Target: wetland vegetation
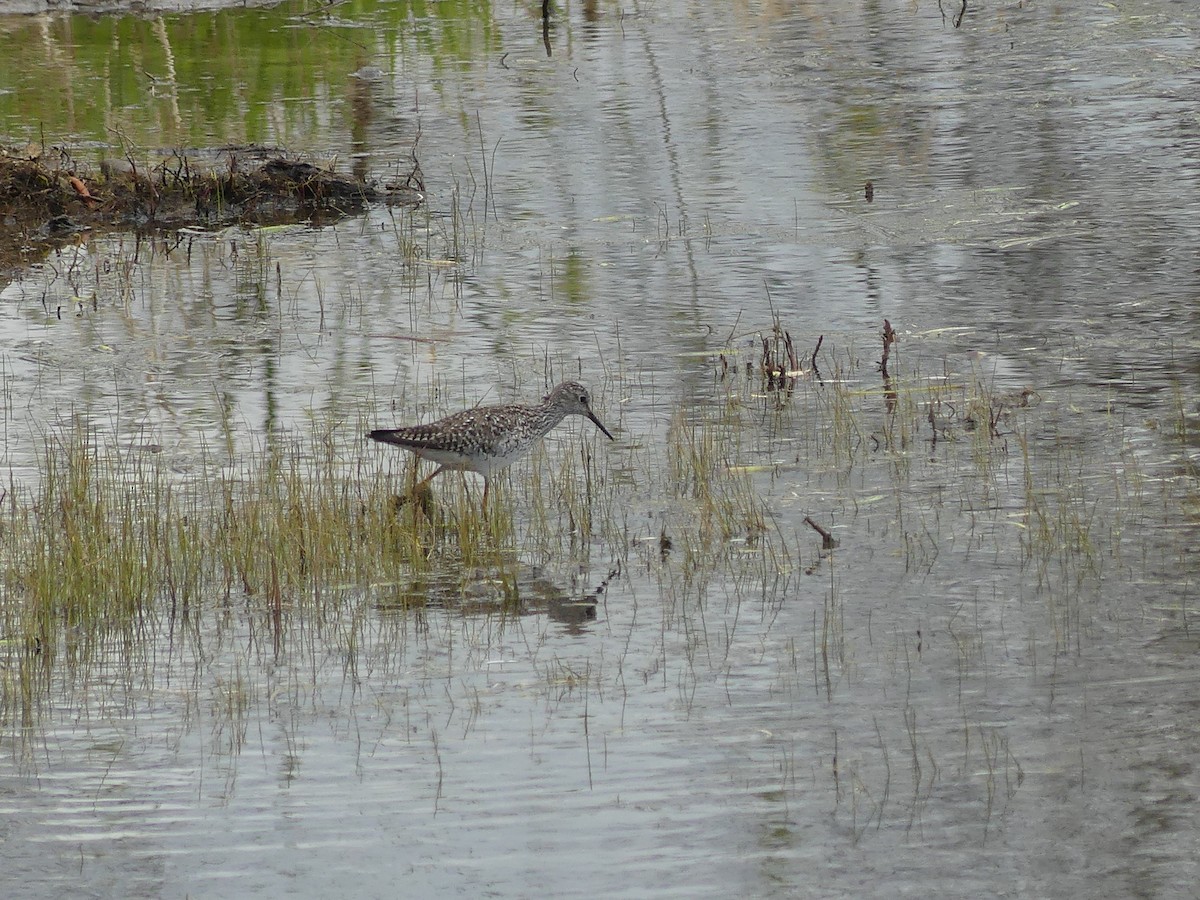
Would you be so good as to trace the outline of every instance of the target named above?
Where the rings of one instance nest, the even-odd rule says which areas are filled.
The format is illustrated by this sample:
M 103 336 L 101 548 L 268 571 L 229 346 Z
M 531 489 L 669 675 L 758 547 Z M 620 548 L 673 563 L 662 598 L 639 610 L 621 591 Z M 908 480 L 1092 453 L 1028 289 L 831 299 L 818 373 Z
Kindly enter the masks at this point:
M 332 894 L 456 893 L 674 896 L 921 895 L 1186 896 L 1197 881 L 1195 663 L 1197 480 L 1195 273 L 1179 263 L 1198 238 L 1179 138 L 1191 125 L 1169 95 L 1192 96 L 1195 16 L 1148 0 L 1135 17 L 1112 7 L 967 7 L 951 25 L 920 4 L 800 9 L 691 6 L 296 3 L 154 16 L 0 16 L 15 51 L 0 61 L 0 142 L 22 148 L 47 202 L 72 204 L 61 234 L 37 225 L 8 230 L 17 252 L 0 283 L 0 412 L 6 477 L 0 488 L 0 797 L 0 893 L 53 897 L 79 889 L 117 896 Z M 581 420 L 566 423 L 492 484 L 485 517 L 479 477 L 446 473 L 401 505 L 420 475 L 411 456 L 366 440 L 371 429 L 433 420 L 476 403 L 527 401 L 567 378 L 586 384 L 613 443 Z M 356 197 L 317 209 L 293 193 L 278 218 L 223 191 L 246 167 L 227 153 L 189 184 L 194 148 L 287 146 L 289 165 L 333 161 Z M 129 156 L 133 230 L 107 204 L 117 194 L 85 173 Z M 174 185 L 186 222 L 145 204 Z
M 617 424 L 623 441 L 611 450 L 587 436 L 557 453 L 540 450 L 501 483 L 493 515 L 483 515 L 477 478 L 447 475 L 432 500 L 397 506 L 413 462 L 363 441 L 379 400 L 272 435 L 245 451 L 207 446 L 185 472 L 164 448 L 165 435 L 142 432 L 135 443 L 82 409 L 44 435 L 36 470 L 28 478 L 11 477 L 3 495 L 4 631 L 0 712 L 12 748 L 34 744 L 60 667 L 82 681 L 118 647 L 119 665 L 142 682 L 154 682 L 155 646 L 169 635 L 216 628 L 230 613 L 261 624 L 279 653 L 314 620 L 342 636 L 349 648 L 369 609 L 438 609 L 465 614 L 522 615 L 521 573 L 561 559 L 607 570 L 604 586 L 630 569 L 654 575 L 669 611 L 697 613 L 712 586 L 723 583 L 735 608 L 751 601 L 762 618 L 815 589 L 824 594 L 805 668 L 826 695 L 861 649 L 846 644 L 842 560 L 869 539 L 885 594 L 907 576 L 927 578 L 950 557 L 1011 569 L 1023 603 L 1039 598 L 1045 609 L 1028 637 L 1030 649 L 1050 659 L 1079 647 L 1082 633 L 1107 612 L 1099 587 L 1106 574 L 1128 582 L 1152 577 L 1148 546 L 1130 535 L 1171 528 L 1195 497 L 1195 472 L 1172 476 L 1142 463 L 1114 411 L 1081 411 L 1068 395 L 1045 405 L 1032 389 L 999 393 L 976 368 L 954 372 L 946 359 L 928 355 L 935 335 L 898 336 L 885 322 L 883 348 L 894 356 L 885 376 L 878 357 L 824 336 L 825 375 L 809 358 L 777 364 L 785 333 L 777 322 L 760 334 L 734 335 L 708 361 L 715 404 L 665 409 L 665 467 L 652 464 L 652 439 Z M 597 387 L 612 420 L 640 394 L 637 384 L 610 372 Z M 1179 407 L 1154 428 L 1187 446 L 1187 417 Z M 823 510 L 824 525 L 802 530 L 785 507 Z M 746 336 L 762 342 L 762 356 L 742 359 L 734 347 Z M 1178 626 L 1188 629 L 1188 608 L 1181 602 Z M 964 640 L 984 652 L 983 632 Z M 1062 441 L 1067 427 L 1088 439 Z

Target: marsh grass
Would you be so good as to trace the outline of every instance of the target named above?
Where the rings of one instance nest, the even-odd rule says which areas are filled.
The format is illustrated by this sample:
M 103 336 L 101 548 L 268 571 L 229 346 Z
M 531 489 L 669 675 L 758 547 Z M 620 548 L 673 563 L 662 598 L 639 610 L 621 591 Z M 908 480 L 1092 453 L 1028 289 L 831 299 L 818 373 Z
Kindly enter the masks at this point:
M 762 499 L 755 489 L 750 472 L 739 464 L 744 423 L 741 417 L 739 404 L 728 403 L 711 417 L 703 417 L 697 421 L 680 410 L 675 413 L 668 428 L 667 465 L 677 500 L 686 501 L 696 517 L 695 528 L 699 538 L 699 548 L 705 553 L 716 543 L 738 538 L 754 540 L 768 529 Z
M 1044 603 L 1055 649 L 1076 645 L 1092 611 L 1085 603 L 1121 530 L 1103 527 L 1113 491 L 1135 503 L 1144 488 L 1121 473 L 1096 477 L 1087 445 L 1057 438 L 1056 407 L 1025 411 L 972 371 L 952 373 L 940 359 L 925 374 L 918 354 L 894 355 L 888 381 L 853 352 L 830 344 L 823 353 L 823 378 L 790 374 L 769 384 L 735 366 L 703 402 L 669 401 L 653 435 L 630 435 L 614 397 L 630 390 L 618 380 L 596 386 L 602 418 L 620 437 L 611 445 L 586 423 L 564 427 L 492 484 L 486 512 L 478 477 L 447 472 L 431 483 L 429 496 L 398 504 L 429 465 L 365 444 L 366 417 L 307 422 L 303 437 L 274 435 L 238 454 L 227 444 L 205 451 L 193 470 L 180 475 L 164 454 L 127 446 L 111 431 L 82 420 L 47 437 L 37 479 L 8 485 L 0 528 L 5 571 L 0 650 L 0 718 L 22 728 L 34 723 L 55 669 L 86 673 L 101 655 L 118 646 L 131 669 L 157 634 L 191 634 L 215 609 L 242 619 L 256 653 L 317 658 L 333 650 L 356 672 L 375 629 L 427 629 L 443 610 L 463 625 L 469 652 L 485 657 L 486 644 L 526 610 L 530 567 L 585 572 L 628 572 L 632 561 L 656 591 L 661 633 L 679 632 L 678 646 L 663 639 L 648 672 L 671 674 L 685 699 L 692 697 L 703 670 L 733 666 L 731 651 L 751 622 L 765 636 L 789 603 L 809 603 L 812 635 L 790 635 L 794 668 L 801 666 L 795 648 L 811 648 L 814 687 L 830 700 L 874 652 L 862 643 L 862 597 L 898 590 L 904 574 L 930 579 L 945 564 L 969 566 L 980 557 L 1029 574 Z M 247 661 L 223 672 L 212 690 L 220 721 L 212 738 L 235 752 L 244 740 L 247 711 L 257 703 L 252 665 Z M 800 521 L 809 513 L 834 532 L 842 546 L 823 548 Z M 581 683 L 600 685 L 612 672 L 595 667 Z M 575 678 L 564 668 L 547 669 L 547 682 Z M 637 604 L 637 577 L 626 581 L 625 600 Z M 670 645 L 686 657 L 682 675 L 668 655 Z M 557 382 L 564 368 L 558 360 L 542 379 Z
M 1069 402 L 1041 408 L 1041 397 L 1030 389 L 1002 391 L 975 366 L 955 371 L 943 358 L 924 358 L 919 341 L 902 355 L 894 343 L 889 374 L 860 357 L 853 347 L 824 346 L 820 373 L 804 370 L 782 387 L 777 375 L 729 362 L 737 354 L 727 347 L 715 376 L 728 401 L 711 406 L 706 419 L 676 413 L 668 431 L 668 462 L 678 499 L 691 503 L 703 556 L 741 530 L 741 523 L 770 521 L 773 503 L 761 501 L 777 483 L 798 485 L 790 490 L 805 510 L 828 524 L 836 519 L 851 533 L 864 525 L 892 541 L 907 573 L 928 577 L 947 560 L 976 560 L 987 547 L 990 559 L 1016 565 L 1033 576 L 1033 590 L 1044 594 L 1056 648 L 1070 645 L 1091 612 L 1083 599 L 1096 593 L 1108 556 L 1120 553 L 1122 516 L 1138 515 L 1125 507 L 1142 491 L 1136 465 L 1097 471 L 1096 455 L 1121 451 L 1120 423 L 1105 420 L 1064 422 Z M 823 615 L 813 622 L 821 651 L 838 641 L 828 628 L 842 620 L 834 579 Z M 805 556 L 802 539 L 784 540 L 764 529 L 765 542 L 785 565 Z M 878 499 L 887 498 L 892 513 L 880 518 Z
M 0 717 L 27 723 L 48 675 L 60 662 L 83 672 L 115 644 L 146 647 L 157 637 L 201 616 L 206 606 L 239 604 L 277 648 L 286 640 L 289 623 L 337 618 L 343 606 L 377 594 L 390 606 L 453 601 L 454 589 L 465 598 L 476 580 L 497 586 L 512 596 L 514 545 L 512 509 L 504 496 L 493 497 L 484 515 L 478 491 L 452 477 L 440 479 L 442 491 L 427 509 L 414 503 L 397 510 L 396 490 L 402 483 L 385 457 L 364 455 L 359 424 L 319 431 L 315 438 L 281 439 L 240 456 L 204 459 L 199 477 L 180 477 L 161 454 L 121 444 L 114 435 L 82 420 L 46 439 L 39 476 L 33 484 L 11 483 L 4 497 L 0 535 L 4 559 L 2 620 Z

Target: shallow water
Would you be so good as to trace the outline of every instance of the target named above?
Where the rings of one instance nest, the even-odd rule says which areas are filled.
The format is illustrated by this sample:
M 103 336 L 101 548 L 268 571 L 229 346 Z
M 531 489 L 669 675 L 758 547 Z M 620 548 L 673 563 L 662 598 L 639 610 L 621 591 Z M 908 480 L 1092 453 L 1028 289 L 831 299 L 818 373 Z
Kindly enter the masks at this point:
M 23 896 L 393 896 L 395 892 L 655 896 L 1194 896 L 1197 881 L 1196 540 L 1197 207 L 1194 170 L 1199 19 L 1189 6 L 1150 2 L 1115 6 L 972 6 L 957 30 L 931 6 L 580 5 L 560 12 L 543 47 L 540 18 L 524 10 L 355 4 L 330 14 L 296 5 L 148 19 L 0 18 L 22 53 L 0 82 L 0 133 L 9 144 L 38 139 L 29 114 L 49 70 L 98 107 L 41 99 L 47 133 L 87 149 L 115 122 L 142 147 L 258 140 L 329 155 L 380 179 L 404 172 L 415 141 L 428 196 L 419 212 L 382 209 L 329 226 L 92 236 L 10 279 L 0 293 L 5 446 L 11 497 L 44 477 L 43 444 L 87 418 L 102 445 L 159 461 L 184 485 L 306 432 L 332 426 L 348 466 L 405 466 L 355 438 L 373 424 L 422 420 L 479 400 L 531 399 L 564 373 L 590 382 L 616 443 L 601 443 L 587 423 L 566 425 L 501 487 L 516 522 L 514 553 L 498 571 L 449 570 L 411 584 L 366 580 L 272 618 L 261 596 L 212 595 L 184 620 L 165 611 L 71 665 L 63 654 L 30 721 L 6 720 L 0 740 L 0 885 Z M 779 392 L 751 373 L 775 316 L 820 367 Z M 593 529 L 573 527 L 572 486 L 583 450 L 596 461 Z M 739 515 L 762 514 L 767 528 L 704 532 L 704 489 Z M 901 333 L 890 362 L 903 394 L 894 414 L 877 366 L 884 317 Z M 707 434 L 717 443 L 711 485 L 672 455 Z M 994 430 L 963 420 L 971 398 L 1010 395 Z M 823 558 L 805 515 L 832 529 L 840 546 Z M 6 623 L 23 598 L 6 586 Z

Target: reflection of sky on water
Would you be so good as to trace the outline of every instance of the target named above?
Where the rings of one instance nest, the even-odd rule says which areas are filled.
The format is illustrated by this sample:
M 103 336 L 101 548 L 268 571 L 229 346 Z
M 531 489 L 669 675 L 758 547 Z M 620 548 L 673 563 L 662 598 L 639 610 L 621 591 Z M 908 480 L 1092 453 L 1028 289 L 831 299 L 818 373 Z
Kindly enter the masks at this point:
M 1103 10 L 1071 22 L 1007 9 L 976 31 L 943 28 L 935 10 L 811 12 L 728 21 L 725 13 L 705 7 L 688 11 L 683 28 L 645 12 L 621 20 L 621 29 L 590 25 L 571 41 L 563 24 L 551 60 L 527 40 L 525 19 L 500 21 L 507 60 L 484 58 L 456 77 L 420 53 L 383 51 L 380 78 L 356 84 L 364 123 L 355 129 L 357 158 L 385 167 L 408 152 L 418 127 L 431 218 L 381 210 L 332 228 L 282 230 L 264 237 L 265 256 L 238 229 L 196 238 L 167 256 L 144 252 L 128 287 L 111 277 L 99 301 L 123 308 L 118 318 L 87 311 L 75 323 L 37 322 L 45 283 L 36 275 L 4 292 L 6 313 L 17 318 L 6 347 L 17 384 L 34 378 L 50 411 L 63 402 L 93 404 L 122 384 L 148 408 L 189 404 L 210 420 L 218 394 L 234 424 L 283 423 L 363 396 L 364 387 L 420 396 L 421 376 L 478 381 L 460 389 L 465 400 L 514 388 L 513 372 L 548 354 L 581 363 L 592 379 L 621 352 L 626 362 L 660 369 L 675 355 L 720 350 L 726 336 L 761 330 L 775 312 L 804 346 L 825 333 L 871 342 L 883 316 L 903 330 L 974 325 L 983 348 L 1037 346 L 1040 335 L 1071 336 L 1091 310 L 1138 307 L 1153 283 L 1153 309 L 1176 309 L 1194 297 L 1194 272 L 1178 262 L 1197 237 L 1178 150 L 1182 114 L 1147 76 L 1188 77 L 1163 42 L 1118 28 Z M 71 285 L 64 277 L 49 287 L 50 303 L 68 311 L 75 288 L 94 281 L 85 259 Z M 1157 342 L 1163 324 L 1142 311 L 1124 343 Z M 23 368 L 34 345 L 56 368 L 52 383 Z M 1143 61 L 1145 73 L 1106 74 L 1116 53 Z M 107 258 L 121 260 L 110 238 L 98 238 Z M 93 347 L 79 372 L 76 340 Z M 321 147 L 342 133 L 335 115 Z M 874 204 L 861 197 L 867 179 L 875 184 Z M 1043 347 L 1024 360 L 1036 369 Z
M 783 16 L 720 4 L 661 4 L 557 24 L 546 60 L 535 17 L 507 10 L 486 56 L 444 68 L 403 30 L 365 55 L 384 72 L 345 102 L 338 82 L 270 113 L 280 139 L 315 121 L 314 147 L 349 149 L 374 174 L 405 158 L 417 132 L 429 203 L 414 214 L 382 209 L 326 228 L 229 229 L 137 247 L 129 236 L 95 236 L 0 291 L 7 462 L 20 474 L 34 466 L 44 432 L 81 410 L 131 443 L 158 442 L 186 471 L 230 429 L 240 446 L 260 446 L 267 428 L 306 430 L 326 413 L 352 434 L 380 421 L 425 420 L 475 400 L 535 399 L 546 380 L 582 370 L 619 442 L 599 452 L 629 479 L 617 493 L 625 532 L 596 538 L 576 583 L 569 560 L 517 581 L 526 616 L 463 613 L 457 580 L 418 618 L 369 602 L 341 642 L 304 633 L 304 659 L 252 661 L 250 753 L 231 755 L 222 699 L 171 694 L 82 738 L 71 721 L 50 736 L 67 759 L 108 747 L 106 784 L 134 804 L 108 821 L 152 831 L 146 865 L 178 852 L 180 869 L 163 880 L 204 893 L 217 880 L 264 892 L 287 876 L 333 892 L 353 876 L 348 847 L 432 890 L 477 886 L 565 895 L 593 883 L 679 894 L 816 890 L 859 897 L 864 883 L 957 896 L 994 889 L 996 873 L 1043 896 L 1097 894 L 1106 874 L 1074 864 L 1084 857 L 1120 860 L 1122 889 L 1195 874 L 1185 782 L 1193 730 L 1180 673 L 1195 645 L 1175 629 L 1190 561 L 1174 524 L 1156 521 L 1163 457 L 1179 449 L 1164 422 L 1177 386 L 1190 406 L 1196 368 L 1195 149 L 1190 7 L 1144 2 L 1139 22 L 1094 5 L 980 9 L 956 31 L 930 5 L 895 2 L 852 9 L 799 3 Z M 751 568 L 689 582 L 687 533 L 663 556 L 658 544 L 686 499 L 664 485 L 669 412 L 685 397 L 687 424 L 703 423 L 726 391 L 708 355 L 730 346 L 752 360 L 775 314 L 805 352 L 824 334 L 826 375 L 853 356 L 862 391 L 881 391 L 873 365 L 885 316 L 901 333 L 894 364 L 903 377 L 943 384 L 973 373 L 994 392 L 1036 388 L 1042 401 L 973 458 L 978 431 L 910 445 L 830 472 L 808 457 L 828 394 L 804 381 L 778 417 L 745 398 L 738 451 L 787 546 L 808 554 L 806 513 L 835 529 L 842 556 L 807 577 L 789 560 L 775 584 Z M 1069 541 L 1069 526 L 1026 546 L 1028 503 L 1093 529 L 1098 573 L 1069 571 L 1039 582 L 1036 552 Z M 226 641 L 197 654 L 226 675 L 252 643 L 235 613 Z M 182 811 L 174 824 L 146 816 L 139 786 L 161 775 Z M 1115 447 L 1141 497 L 1110 496 L 1113 474 L 1084 464 Z M 44 820 L 18 819 L 40 841 L 60 829 L 58 797 L 43 792 Z M 198 707 L 216 719 L 162 752 L 178 719 Z M 833 621 L 834 684 L 817 672 L 824 621 Z M 866 395 L 864 444 L 881 434 L 883 396 Z M 1143 797 L 1160 797 L 1172 823 L 1145 829 Z M 281 871 L 250 869 L 233 851 L 265 850 Z M 503 592 L 481 578 L 471 602 L 491 611 Z M 1027 487 L 1018 433 L 1030 435 L 1035 480 Z M 578 430 L 565 426 L 545 456 L 576 446 Z M 1037 467 L 1062 462 L 1073 497 Z M 611 557 L 627 566 L 592 604 Z M 216 769 L 199 794 L 183 768 Z M 137 755 L 139 727 L 165 758 Z M 64 884 L 79 861 L 61 856 Z

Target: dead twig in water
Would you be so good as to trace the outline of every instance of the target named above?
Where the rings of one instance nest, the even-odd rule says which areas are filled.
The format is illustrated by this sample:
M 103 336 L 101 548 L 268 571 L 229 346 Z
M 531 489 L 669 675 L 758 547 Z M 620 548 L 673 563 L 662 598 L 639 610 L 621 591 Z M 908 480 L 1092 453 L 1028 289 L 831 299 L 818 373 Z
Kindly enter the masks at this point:
M 819 534 L 822 539 L 822 551 L 832 551 L 838 544 L 837 540 L 833 537 L 831 533 L 820 525 L 810 517 L 806 516 L 803 521 Z
M 417 127 L 412 146 L 409 152 L 412 168 L 405 180 L 403 187 L 425 193 L 426 188 L 423 179 L 423 174 L 417 153 L 418 144 L 423 132 L 418 119 Z
M 884 384 L 884 394 L 886 411 L 890 414 L 895 411 L 898 397 L 894 379 L 888 371 L 888 363 L 890 355 L 890 346 L 897 342 L 898 338 L 888 319 L 885 318 L 882 335 L 883 349 L 880 366 Z
M 778 314 L 775 310 L 769 286 L 765 286 L 773 322 L 772 327 L 772 338 L 762 337 L 763 352 L 761 366 L 768 390 L 778 388 L 784 389 L 790 394 L 795 385 L 795 379 L 799 369 L 799 363 L 790 334 L 783 327 Z
M 961 6 L 957 13 L 951 20 L 952 26 L 956 29 L 960 28 L 967 10 L 967 0 L 961 0 Z M 938 7 L 944 24 L 946 20 L 946 13 L 941 0 L 939 0 Z
M 803 521 L 818 533 L 822 540 L 818 553 L 817 562 L 803 570 L 805 575 L 814 575 L 819 568 L 821 561 L 825 558 L 831 556 L 833 550 L 838 546 L 838 542 L 831 533 L 807 515 Z
M 889 379 L 888 366 L 891 344 L 896 343 L 898 338 L 888 319 L 885 318 L 882 334 L 883 348 L 881 363 L 881 371 L 885 379 Z

